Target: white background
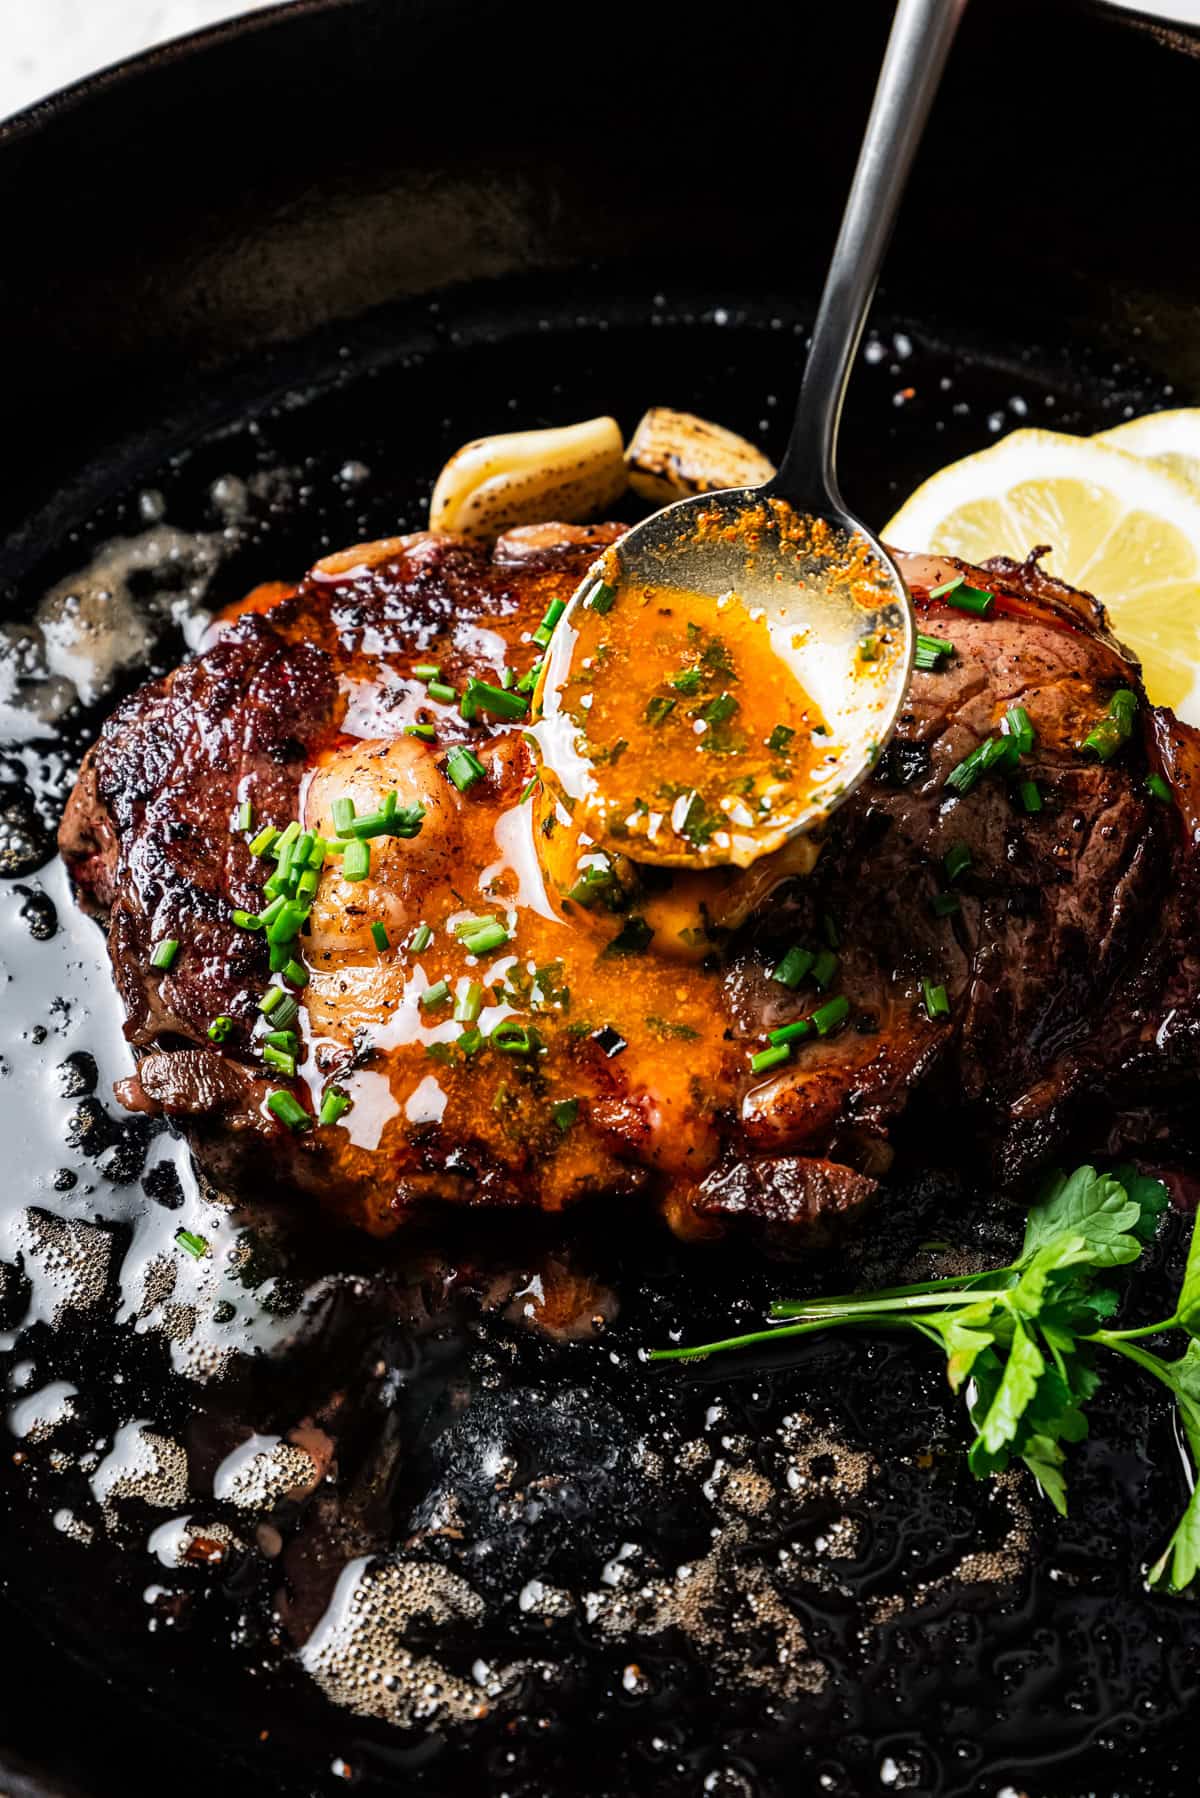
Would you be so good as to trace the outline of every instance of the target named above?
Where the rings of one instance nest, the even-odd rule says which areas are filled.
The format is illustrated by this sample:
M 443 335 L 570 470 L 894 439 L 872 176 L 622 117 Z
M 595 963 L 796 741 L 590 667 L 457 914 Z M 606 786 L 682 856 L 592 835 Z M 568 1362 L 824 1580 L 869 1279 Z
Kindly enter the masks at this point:
M 0 118 L 70 82 L 150 45 L 269 3 L 265 0 L 0 0 Z M 1113 0 L 1139 10 L 1200 24 L 1200 0 Z
M 269 0 L 0 0 L 0 118 L 76 79 L 154 44 L 266 4 Z

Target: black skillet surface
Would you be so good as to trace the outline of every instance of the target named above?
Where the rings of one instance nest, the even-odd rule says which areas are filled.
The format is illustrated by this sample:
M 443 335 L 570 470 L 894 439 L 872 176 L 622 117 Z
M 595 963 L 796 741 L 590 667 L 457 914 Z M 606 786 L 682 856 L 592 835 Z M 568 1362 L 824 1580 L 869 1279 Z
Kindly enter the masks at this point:
M 5 763 L 0 1122 L 8 1165 L 0 1259 L 33 1272 L 35 1308 L 62 1291 L 64 1254 L 97 1302 L 11 1341 L 0 1363 L 8 1411 L 69 1381 L 75 1414 L 44 1442 L 13 1436 L 0 1480 L 6 1667 L 0 1705 L 11 1790 L 87 1792 L 334 1792 L 349 1780 L 420 1793 L 1156 1793 L 1193 1789 L 1188 1723 L 1200 1673 L 1195 1602 L 1147 1598 L 1140 1577 L 1180 1496 L 1169 1419 L 1139 1386 L 1116 1383 L 1074 1468 L 1070 1524 L 969 1480 L 936 1371 L 908 1348 L 834 1341 L 789 1364 L 650 1375 L 635 1354 L 641 1343 L 722 1330 L 804 1282 L 878 1279 L 931 1238 L 1001 1249 L 1012 1222 L 986 1200 L 970 1144 L 940 1143 L 932 1171 L 908 1148 L 880 1223 L 843 1266 L 772 1267 L 748 1250 L 682 1251 L 623 1215 L 584 1218 L 573 1255 L 620 1303 L 601 1337 L 556 1346 L 444 1283 L 448 1264 L 535 1272 L 556 1240 L 490 1231 L 394 1253 L 327 1236 L 303 1219 L 226 1215 L 197 1195 L 178 1144 L 125 1121 L 106 1095 L 123 1064 L 94 928 L 74 917 L 43 829 L 109 696 Z M 740 40 L 723 25 L 610 7 L 582 41 L 549 9 L 309 4 L 153 56 L 0 133 L 1 308 L 7 393 L 0 571 L 13 621 L 104 543 L 167 520 L 217 603 L 342 543 L 417 525 L 443 455 L 476 432 L 615 411 L 627 428 L 652 401 L 690 405 L 776 447 L 884 22 L 881 6 L 755 17 Z M 876 524 L 924 472 L 1019 422 L 1095 430 L 1133 410 L 1197 400 L 1197 242 L 1180 207 L 1195 183 L 1199 71 L 1183 49 L 1080 10 L 978 3 L 956 56 L 852 393 L 845 452 L 847 490 Z M 273 1607 L 283 1589 L 300 1610 L 347 1558 L 412 1538 L 435 1586 L 407 1612 L 401 1648 L 438 1664 L 421 1679 L 482 1695 L 499 1667 L 523 1666 L 480 1723 L 399 1730 L 335 1707 L 297 1665 Z M 246 1512 L 205 1492 L 163 1509 L 110 1491 L 120 1428 L 143 1419 L 210 1470 L 248 1430 L 281 1434 L 338 1389 L 351 1392 L 334 1486 L 273 1516 L 293 1550 L 280 1561 Z M 165 1567 L 146 1539 L 183 1511 L 248 1539 L 217 1566 Z M 369 1702 L 415 1689 L 392 1644 L 365 1659 Z M 267 1347 L 204 1382 L 179 1371 L 197 1347 Z M 180 1263 L 179 1222 L 209 1234 L 217 1272 Z M 182 646 L 168 603 L 141 663 L 170 664 Z M 29 1296 L 8 1276 L 0 1327 L 17 1325 Z M 690 1609 L 677 1570 L 691 1564 L 707 1584 Z M 176 1268 L 174 1295 L 147 1287 L 156 1260 Z M 87 1231 L 19 1222 L 28 1206 Z M 165 585 L 161 572 L 133 582 L 138 605 Z

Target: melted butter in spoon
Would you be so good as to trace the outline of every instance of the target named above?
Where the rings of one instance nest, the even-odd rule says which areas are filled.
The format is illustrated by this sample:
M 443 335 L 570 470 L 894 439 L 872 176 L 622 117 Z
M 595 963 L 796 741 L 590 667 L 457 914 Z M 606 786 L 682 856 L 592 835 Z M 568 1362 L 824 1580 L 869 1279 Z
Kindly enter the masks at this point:
M 631 857 L 661 835 L 674 835 L 701 852 L 711 843 L 725 860 L 735 841 L 810 790 L 823 762 L 836 766 L 826 719 L 781 658 L 764 609 L 748 609 L 733 592 L 717 597 L 679 587 L 649 585 L 622 591 L 619 606 L 578 610 L 571 672 L 561 692 L 561 718 L 576 733 L 575 754 L 594 771 L 585 782 L 582 823 L 606 841 L 624 842 Z
M 544 772 L 580 827 L 606 850 L 659 866 L 746 867 L 800 835 L 816 831 L 872 768 L 903 700 L 912 646 L 911 614 L 899 573 L 861 532 L 797 513 L 783 501 L 741 491 L 680 502 L 637 525 L 595 565 L 557 623 L 535 694 L 534 734 Z

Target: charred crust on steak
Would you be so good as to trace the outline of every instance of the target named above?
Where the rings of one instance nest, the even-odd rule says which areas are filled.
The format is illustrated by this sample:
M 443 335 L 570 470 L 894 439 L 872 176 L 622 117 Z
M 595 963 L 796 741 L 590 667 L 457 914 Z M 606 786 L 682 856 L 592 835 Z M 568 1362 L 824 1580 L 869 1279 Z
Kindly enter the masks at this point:
M 88 755 L 63 820 L 59 840 L 83 903 L 103 919 L 139 1073 L 121 1087 L 124 1101 L 180 1118 L 209 1164 L 313 1192 L 346 1217 L 382 1233 L 429 1204 L 554 1207 L 576 1197 L 648 1189 L 676 1221 L 733 1218 L 802 1230 L 855 1213 L 874 1196 L 903 1112 L 951 1120 L 1009 1182 L 1073 1149 L 1091 1153 L 1088 1129 L 1123 1154 L 1187 1124 L 1200 1058 L 1200 739 L 1145 699 L 1125 754 L 1105 765 L 1081 757 L 1078 742 L 1117 686 L 1141 687 L 1137 665 L 1111 636 L 1101 605 L 1044 572 L 1039 557 L 958 568 L 998 597 L 988 618 L 929 602 L 931 558 L 901 558 L 921 616 L 956 648 L 942 669 L 914 677 L 911 700 L 873 781 L 835 816 L 815 874 L 788 882 L 706 959 L 717 970 L 726 1048 L 746 1061 L 793 1000 L 769 975 L 782 947 L 837 915 L 843 987 L 854 1007 L 849 1029 L 812 1044 L 782 1071 L 709 1105 L 711 1142 L 683 1147 L 669 1177 L 652 1162 L 648 1107 L 623 1054 L 604 1055 L 599 1036 L 570 1045 L 594 1166 L 569 1195 L 545 1186 L 553 1140 L 517 1130 L 499 1149 L 423 1124 L 371 1151 L 339 1131 L 287 1133 L 262 1108 L 270 1083 L 248 1048 L 267 968 L 264 941 L 231 925 L 232 907 L 254 909 L 262 873 L 230 823 L 243 784 L 252 783 L 257 818 L 293 818 L 304 778 L 340 738 L 348 682 L 434 658 L 451 684 L 489 672 L 481 632 L 520 640 L 553 597 L 565 597 L 622 526 L 542 526 L 508 532 L 491 550 L 431 532 L 330 559 L 266 610 L 242 610 L 200 654 L 123 702 Z M 946 787 L 946 774 L 994 728 L 1006 705 L 1024 703 L 1036 712 L 1039 739 L 1030 761 L 1046 800 L 1036 819 L 1021 813 L 1005 779 L 987 780 L 963 798 Z M 934 916 L 945 853 L 959 843 L 971 852 L 952 919 Z M 951 1020 L 934 1026 L 919 1007 L 920 978 L 935 975 L 951 996 Z M 166 974 L 150 972 L 151 947 L 166 935 L 185 939 L 189 950 Z M 439 754 L 455 741 L 493 741 L 464 719 L 439 720 Z M 497 761 L 478 797 L 510 793 L 518 772 Z M 216 1049 L 206 1029 L 218 1012 L 235 1020 L 231 1037 Z M 1149 771 L 1169 781 L 1174 807 L 1145 796 Z M 365 1061 L 355 1050 L 324 1065 L 347 1070 Z

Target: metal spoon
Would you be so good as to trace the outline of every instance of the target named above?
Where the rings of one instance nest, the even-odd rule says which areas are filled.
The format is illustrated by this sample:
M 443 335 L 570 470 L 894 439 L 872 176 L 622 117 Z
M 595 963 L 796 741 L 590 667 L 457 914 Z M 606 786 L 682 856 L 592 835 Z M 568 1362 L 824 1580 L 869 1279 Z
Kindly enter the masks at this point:
M 818 311 L 790 440 L 777 476 L 763 486 L 688 497 L 638 523 L 588 574 L 557 626 L 534 699 L 535 730 L 544 765 L 573 806 L 575 822 L 598 843 L 644 862 L 691 867 L 749 863 L 820 824 L 871 770 L 890 734 L 908 685 L 916 633 L 909 599 L 898 569 L 842 501 L 836 470 L 836 443 L 845 390 L 901 195 L 966 0 L 899 0 L 844 217 Z M 722 800 L 730 816 L 714 827 L 711 809 L 703 830 L 688 829 L 687 783 L 697 766 L 685 743 L 661 767 L 662 805 L 633 813 L 605 791 L 612 747 L 591 748 L 579 704 L 592 705 L 605 682 L 629 683 L 629 661 L 615 655 L 572 675 L 576 644 L 596 638 L 582 612 L 602 594 L 605 613 L 664 587 L 740 604 L 767 624 L 782 683 L 793 677 L 822 712 L 828 731 L 817 762 L 791 791 L 785 784 L 758 797 L 752 809 Z

